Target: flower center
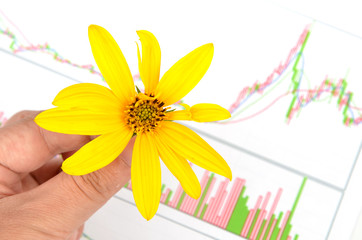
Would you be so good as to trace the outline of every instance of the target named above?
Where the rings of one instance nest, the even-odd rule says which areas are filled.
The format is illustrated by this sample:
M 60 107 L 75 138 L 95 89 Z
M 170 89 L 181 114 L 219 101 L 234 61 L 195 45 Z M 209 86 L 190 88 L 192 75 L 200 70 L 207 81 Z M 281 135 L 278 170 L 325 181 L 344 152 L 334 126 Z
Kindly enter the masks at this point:
M 140 93 L 136 97 L 134 102 L 127 106 L 125 111 L 126 113 L 126 121 L 127 123 L 133 131 L 136 134 L 140 133 L 153 131 L 159 124 L 159 123 L 165 119 L 166 108 L 163 108 L 164 104 L 163 102 L 157 99 L 152 96 L 148 96 L 144 94 Z

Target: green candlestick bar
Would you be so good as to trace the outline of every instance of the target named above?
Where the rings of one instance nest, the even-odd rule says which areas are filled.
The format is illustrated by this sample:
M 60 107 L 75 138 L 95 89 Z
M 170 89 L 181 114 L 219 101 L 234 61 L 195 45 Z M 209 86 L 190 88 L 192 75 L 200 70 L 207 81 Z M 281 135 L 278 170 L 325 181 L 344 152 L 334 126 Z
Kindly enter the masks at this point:
M 248 209 L 246 205 L 248 198 L 249 197 L 243 197 L 246 188 L 244 186 L 240 194 L 237 202 L 226 229 L 227 230 L 236 234 L 240 234 L 245 221 L 249 212 Z

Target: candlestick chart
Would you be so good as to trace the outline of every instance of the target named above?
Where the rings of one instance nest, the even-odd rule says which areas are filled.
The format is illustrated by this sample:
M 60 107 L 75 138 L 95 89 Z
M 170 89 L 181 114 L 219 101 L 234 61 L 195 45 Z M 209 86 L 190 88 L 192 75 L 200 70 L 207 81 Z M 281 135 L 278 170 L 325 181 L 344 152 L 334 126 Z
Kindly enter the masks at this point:
M 232 114 L 232 118 L 228 119 L 225 123 L 236 123 L 250 119 L 260 114 L 268 109 L 279 100 L 287 96 L 293 96 L 285 115 L 286 119 L 288 123 L 304 108 L 313 102 L 330 100 L 336 98 L 337 109 L 343 114 L 343 124 L 347 126 L 358 125 L 362 122 L 361 108 L 352 104 L 354 93 L 347 90 L 348 84 L 346 78 L 334 79 L 326 78 L 321 81 L 320 85 L 309 89 L 301 89 L 301 81 L 306 80 L 303 79 L 304 69 L 303 70 L 304 62 L 303 52 L 307 44 L 308 39 L 311 33 L 310 26 L 307 26 L 302 33 L 298 40 L 296 45 L 291 49 L 285 61 L 275 68 L 272 73 L 268 76 L 264 82 L 255 82 L 252 86 L 244 87 L 238 95 L 234 103 L 231 104 L 229 110 Z M 289 90 L 276 98 L 264 108 L 249 116 L 238 117 L 256 102 L 262 100 L 264 96 L 270 93 L 270 91 L 276 91 L 275 88 L 279 83 L 288 79 L 292 82 Z
M 315 55 L 323 55 L 318 50 L 318 40 L 327 42 L 323 37 L 326 26 L 303 19 L 303 24 L 296 25 L 298 29 L 290 33 L 286 30 L 282 35 L 271 36 L 282 42 L 276 48 L 282 50 L 270 57 L 270 61 L 259 66 L 263 73 L 246 81 L 233 69 L 225 83 L 232 87 L 231 93 L 220 93 L 220 98 L 231 113 L 231 118 L 224 121 L 195 125 L 189 121 L 185 123 L 200 135 L 223 156 L 232 169 L 234 178 L 231 182 L 211 172 L 192 166 L 200 182 L 202 191 L 199 200 L 188 196 L 165 166 L 162 170 L 162 191 L 159 210 L 152 221 L 145 223 L 138 213 L 132 197 L 132 183 L 128 182 L 124 188 L 111 199 L 109 203 L 86 224 L 84 239 L 168 239 L 178 231 L 191 239 L 273 239 L 277 240 L 316 239 L 327 239 L 330 235 L 361 149 L 359 134 L 362 117 L 362 109 L 360 105 L 360 91 L 356 79 L 355 68 L 340 67 L 339 71 L 332 71 L 336 64 L 329 69 L 327 62 L 323 77 L 314 73 L 319 66 L 311 63 Z M 7 67 L 1 71 L 8 80 L 2 82 L 2 89 L 9 87 L 13 91 L 0 91 L 0 128 L 13 113 L 30 106 L 34 109 L 40 109 L 36 103 L 53 100 L 41 88 L 45 83 L 55 94 L 66 85 L 87 81 L 88 76 L 101 84 L 106 85 L 102 75 L 95 64 L 83 63 L 68 56 L 46 41 L 31 41 L 32 31 L 23 31 L 0 9 L 0 64 Z M 19 98 L 13 90 L 25 82 L 29 75 L 32 79 L 34 87 L 19 94 L 29 105 L 13 104 L 11 108 L 3 109 Z M 133 237 L 119 232 L 121 227 L 133 233 L 135 228 L 142 229 Z M 142 83 L 138 73 L 134 72 L 133 77 L 136 85 L 142 90 Z M 264 52 L 248 52 L 245 58 L 257 56 L 262 59 Z M 218 68 L 218 57 L 215 50 L 215 58 L 210 68 Z M 238 59 L 234 54 L 229 54 L 231 61 Z M 157 237 L 149 237 L 152 230 Z M 214 94 L 211 88 L 204 91 Z M 80 78 L 74 72 L 82 72 Z M 288 34 L 290 41 L 283 39 Z
M 288 123 L 299 114 L 306 107 L 312 103 L 326 101 L 331 102 L 332 99 L 336 99 L 337 110 L 341 112 L 343 124 L 347 126 L 358 126 L 362 121 L 362 108 L 354 104 L 354 93 L 348 89 L 348 80 L 344 78 L 335 79 L 327 77 L 321 81 L 320 85 L 306 89 L 301 89 L 301 81 L 304 81 L 303 77 L 304 71 L 303 67 L 304 63 L 303 51 L 306 46 L 310 33 L 311 35 L 310 25 L 308 25 L 301 34 L 296 44 L 290 51 L 284 62 L 279 64 L 263 82 L 256 81 L 253 85 L 244 87 L 237 96 L 234 102 L 230 105 L 229 110 L 232 114 L 231 118 L 222 124 L 236 123 L 251 119 L 269 109 L 281 99 L 291 95 L 293 97 L 285 114 L 286 122 Z M 87 71 L 91 74 L 99 76 L 100 80 L 104 81 L 102 74 L 91 64 L 78 64 L 64 57 L 55 49 L 51 47 L 49 43 L 39 44 L 32 43 L 12 21 L 11 21 L 0 8 L 0 16 L 8 22 L 11 26 L 0 26 L 0 35 L 11 40 L 6 48 L 15 54 L 20 54 L 24 52 L 31 52 L 49 55 L 54 61 Z M 261 109 L 257 109 L 253 114 L 246 116 L 242 115 L 244 111 L 263 99 L 263 97 L 274 91 L 278 91 L 283 93 L 281 94 Z M 287 91 L 276 88 L 281 82 L 291 80 L 291 86 Z M 10 27 L 16 30 L 23 40 L 22 42 Z M 134 78 L 140 80 L 138 73 Z

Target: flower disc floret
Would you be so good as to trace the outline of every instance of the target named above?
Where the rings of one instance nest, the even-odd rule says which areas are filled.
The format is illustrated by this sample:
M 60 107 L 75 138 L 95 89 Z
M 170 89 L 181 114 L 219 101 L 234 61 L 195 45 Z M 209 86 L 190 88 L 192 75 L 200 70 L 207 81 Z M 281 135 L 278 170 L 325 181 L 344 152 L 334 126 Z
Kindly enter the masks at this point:
M 149 132 L 153 131 L 159 126 L 160 122 L 164 120 L 166 116 L 166 112 L 167 108 L 164 108 L 164 103 L 151 95 L 149 96 L 141 93 L 136 96 L 134 101 L 126 107 L 126 121 L 128 125 L 135 134 L 141 134 L 139 133 Z

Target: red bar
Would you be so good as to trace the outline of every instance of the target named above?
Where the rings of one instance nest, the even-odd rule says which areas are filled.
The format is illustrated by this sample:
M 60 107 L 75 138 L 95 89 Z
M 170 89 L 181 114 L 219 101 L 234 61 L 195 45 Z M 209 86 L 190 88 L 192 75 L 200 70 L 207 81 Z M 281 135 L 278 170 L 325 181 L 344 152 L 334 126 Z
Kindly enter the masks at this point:
M 182 203 L 180 207 L 180 210 L 184 212 L 186 212 L 188 202 L 189 202 L 191 197 L 186 194 Z
M 170 191 L 170 190 L 168 187 L 165 192 L 165 193 L 162 194 L 161 198 L 161 202 L 164 203 L 165 202 Z
M 204 171 L 206 172 L 204 173 L 202 178 L 201 181 L 200 186 L 201 184 L 201 194 L 202 194 L 206 186 L 208 179 L 208 171 Z M 200 198 L 193 202 L 192 206 L 190 208 L 190 215 L 193 215 L 195 211 L 201 197 Z
M 168 204 L 168 205 L 174 208 L 175 208 L 181 196 L 183 190 L 180 184 L 179 184 L 177 188 L 176 192 L 172 200 L 173 201 Z
M 261 210 L 256 223 L 253 231 L 251 235 L 250 240 L 254 240 L 257 236 L 257 234 L 261 225 L 262 221 L 264 218 L 264 216 L 266 213 L 265 209 L 269 201 L 271 194 L 269 191 L 265 197 L 265 199 L 261 208 Z
M 193 214 L 195 210 L 194 211 L 194 206 L 198 203 L 199 199 L 194 199 L 192 197 L 190 203 L 188 207 L 188 211 L 187 213 L 191 215 L 193 215 Z
M 214 210 L 215 210 L 217 205 L 217 201 L 220 195 L 220 193 L 222 189 L 223 182 L 221 183 L 220 183 L 216 193 L 215 195 L 210 202 L 210 203 L 207 210 L 206 215 L 207 213 L 206 220 L 207 218 L 210 223 L 213 216 Z
M 161 194 L 160 203 L 164 203 L 165 195 L 165 193 L 163 193 Z
M 250 220 L 253 214 L 254 210 L 253 209 L 251 210 L 250 211 L 248 215 L 247 220 L 246 220 L 242 231 L 240 235 L 243 237 L 246 237 L 245 233 L 244 233 L 248 222 L 250 222 Z
M 278 234 L 277 240 L 280 240 L 281 237 L 286 225 L 288 219 L 290 214 L 290 213 L 289 209 L 286 213 L 286 214 L 281 227 Z
M 211 217 L 209 217 L 212 210 L 211 210 L 214 205 L 215 198 L 211 198 L 211 199 L 205 214 L 203 220 L 210 222 L 209 219 Z
M 129 183 L 127 187 L 128 189 L 132 190 L 132 183 L 130 179 L 129 182 Z
M 262 201 L 262 196 L 259 196 L 257 200 L 256 204 L 253 210 L 253 212 L 251 218 L 249 219 L 248 220 L 247 224 L 245 224 L 244 228 L 242 232 L 243 232 L 243 235 L 242 236 L 246 237 L 248 233 L 252 222 L 254 218 L 258 208 L 259 208 Z
M 214 177 L 211 183 L 207 193 L 205 197 L 198 213 L 197 217 L 199 218 L 201 214 L 202 210 L 210 195 L 214 185 L 216 181 L 216 178 Z M 204 217 L 205 219 L 205 214 Z
M 264 236 L 268 225 L 269 225 L 270 220 L 275 211 L 277 205 L 281 196 L 283 190 L 280 188 L 279 187 L 278 192 L 274 200 L 272 207 L 270 211 L 265 225 L 264 226 L 263 231 L 261 235 L 260 239 L 263 239 Z
M 270 240 L 271 236 L 277 221 L 277 219 L 274 219 L 274 220 L 271 227 L 267 237 L 266 240 Z
M 238 198 L 245 183 L 245 180 L 238 178 L 236 180 L 235 186 L 236 184 L 235 190 L 231 192 L 231 199 L 229 205 L 228 203 L 228 207 L 227 211 L 226 211 L 221 223 L 221 227 L 225 229 L 234 209 Z
M 259 231 L 259 230 L 261 226 L 261 224 L 267 213 L 266 209 L 265 211 L 264 209 L 261 213 L 260 211 L 259 217 L 261 217 L 257 220 L 259 221 L 260 218 L 260 221 L 261 222 L 257 222 L 254 229 L 255 233 L 255 235 L 250 237 L 250 240 L 255 240 Z
M 227 179 L 221 183 L 219 187 L 218 191 L 215 196 L 216 197 L 214 209 L 213 207 L 210 218 L 211 222 L 215 224 L 216 226 L 215 220 L 217 216 L 218 215 L 221 208 L 223 202 L 226 196 L 226 192 L 225 190 L 229 182 L 230 182 L 229 179 Z
M 228 198 L 224 206 L 222 213 L 220 215 L 219 221 L 217 223 L 218 226 L 221 227 L 222 227 L 222 223 L 225 217 L 225 215 L 228 210 L 231 206 L 231 201 L 233 197 L 235 194 L 235 190 L 237 187 L 239 182 L 237 177 L 237 179 L 234 182 L 234 183 L 228 195 Z
M 190 202 L 194 199 L 187 195 L 185 196 L 186 200 L 184 206 L 184 212 L 187 213 L 188 213 L 190 204 Z
M 216 209 L 214 213 L 214 217 L 212 219 L 213 224 L 218 225 L 219 225 L 218 222 L 220 221 L 221 217 L 220 214 L 219 214 L 222 208 L 224 202 L 226 198 L 228 192 L 225 189 L 224 192 L 223 191 L 222 196 L 218 205 L 217 207 L 216 205 Z M 225 205 L 224 208 L 226 207 Z M 219 220 L 217 220 L 218 218 Z
M 188 198 L 191 200 L 189 200 L 187 205 L 185 206 L 186 208 L 186 213 L 192 214 L 191 213 L 192 208 L 191 210 L 191 208 L 194 202 L 197 201 L 197 200 L 191 197 Z

